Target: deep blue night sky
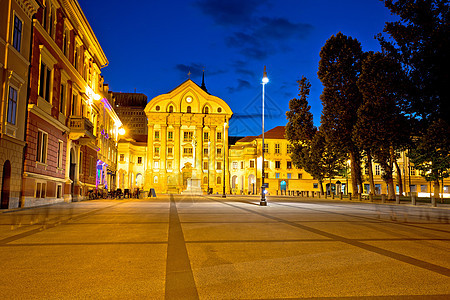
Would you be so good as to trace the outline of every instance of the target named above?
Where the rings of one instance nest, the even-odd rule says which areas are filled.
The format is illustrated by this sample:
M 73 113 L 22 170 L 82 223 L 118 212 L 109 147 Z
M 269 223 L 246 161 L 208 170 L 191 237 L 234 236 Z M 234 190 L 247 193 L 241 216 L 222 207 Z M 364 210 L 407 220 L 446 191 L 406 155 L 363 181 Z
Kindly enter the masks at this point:
M 373 36 L 383 31 L 384 23 L 394 18 L 379 0 L 280 0 L 275 1 L 259 0 L 176 0 L 159 1 L 114 0 L 78 0 L 109 61 L 109 65 L 101 70 L 111 90 L 123 92 L 138 92 L 146 94 L 150 100 L 160 94 L 168 92 L 188 78 L 187 72 L 192 72 L 191 79 L 200 85 L 203 66 L 205 70 L 205 79 L 208 92 L 225 100 L 235 113 L 230 123 L 230 135 L 240 136 L 261 134 L 261 81 L 264 64 L 266 65 L 270 81 L 266 86 L 266 130 L 287 123 L 285 113 L 288 109 L 289 100 L 297 96 L 298 92 L 297 80 L 303 75 L 309 79 L 312 85 L 309 101 L 316 125 L 320 125 L 320 115 L 322 107 L 319 97 L 323 89 L 317 75 L 320 50 L 328 38 L 339 31 L 360 41 L 364 51 L 377 51 L 381 48 Z

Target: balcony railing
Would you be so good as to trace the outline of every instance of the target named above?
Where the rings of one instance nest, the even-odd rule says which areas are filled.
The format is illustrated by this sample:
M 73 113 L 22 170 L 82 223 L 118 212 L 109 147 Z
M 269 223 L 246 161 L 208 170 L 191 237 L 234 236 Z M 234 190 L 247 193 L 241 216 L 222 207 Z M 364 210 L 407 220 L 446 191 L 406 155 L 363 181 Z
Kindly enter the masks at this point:
M 83 135 L 87 135 L 87 136 L 95 139 L 94 132 L 93 134 L 94 128 L 94 126 L 87 118 L 79 116 L 71 116 L 69 120 L 69 128 L 71 129 L 71 133 L 78 134 L 81 138 Z

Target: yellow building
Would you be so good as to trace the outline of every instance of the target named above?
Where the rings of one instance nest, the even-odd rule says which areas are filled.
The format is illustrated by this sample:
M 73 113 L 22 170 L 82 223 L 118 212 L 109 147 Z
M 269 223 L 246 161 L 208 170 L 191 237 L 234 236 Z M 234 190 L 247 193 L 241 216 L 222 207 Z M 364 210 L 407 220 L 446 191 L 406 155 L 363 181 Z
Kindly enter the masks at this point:
M 290 191 L 320 191 L 317 181 L 313 179 L 311 175 L 294 166 L 290 157 L 290 148 L 289 143 L 285 138 L 285 130 L 284 126 L 278 126 L 266 132 L 264 137 L 265 141 L 265 150 L 264 154 L 265 166 L 265 183 L 269 185 L 266 189 L 270 195 L 284 194 Z M 230 148 L 229 160 L 230 164 L 231 188 L 232 193 L 237 194 L 259 194 L 262 183 L 261 179 L 262 175 L 262 135 L 258 136 L 251 136 L 240 139 Z
M 317 180 L 313 179 L 311 175 L 301 169 L 296 168 L 293 164 L 290 157 L 290 145 L 285 136 L 285 126 L 279 126 L 265 132 L 265 168 L 265 183 L 269 183 L 267 189 L 270 195 L 301 192 L 320 192 L 320 187 Z M 261 189 L 262 165 L 262 136 L 249 136 L 239 140 L 229 149 L 229 159 L 231 182 L 231 192 L 235 194 L 259 194 Z M 416 193 L 420 197 L 429 197 L 432 187 L 428 181 L 428 184 L 410 162 L 407 155 L 403 152 L 397 162 L 401 172 L 401 181 L 403 185 L 403 192 L 407 194 Z M 341 192 L 345 194 L 352 190 L 350 177 L 338 176 L 332 179 L 325 178 L 323 182 L 324 190 L 336 193 Z M 387 186 L 382 177 L 383 170 L 380 165 L 375 163 L 372 167 L 374 176 L 375 194 L 387 194 Z M 368 194 L 370 190 L 368 179 L 369 169 L 363 164 L 363 182 L 362 193 Z M 441 189 L 445 198 L 450 197 L 449 190 L 450 180 L 446 179 Z M 394 172 L 394 183 L 397 193 L 399 192 L 398 173 Z M 349 168 L 347 174 L 351 174 Z
M 148 103 L 145 110 L 148 120 L 148 135 L 146 167 L 144 189 L 148 190 L 153 187 L 157 193 L 180 193 L 184 191 L 197 192 L 207 192 L 208 186 L 212 188 L 214 193 L 222 191 L 224 179 L 228 182 L 229 178 L 224 172 L 224 167 L 228 154 L 228 123 L 233 113 L 225 101 L 208 93 L 203 82 L 201 87 L 189 79 L 168 93 L 157 96 Z

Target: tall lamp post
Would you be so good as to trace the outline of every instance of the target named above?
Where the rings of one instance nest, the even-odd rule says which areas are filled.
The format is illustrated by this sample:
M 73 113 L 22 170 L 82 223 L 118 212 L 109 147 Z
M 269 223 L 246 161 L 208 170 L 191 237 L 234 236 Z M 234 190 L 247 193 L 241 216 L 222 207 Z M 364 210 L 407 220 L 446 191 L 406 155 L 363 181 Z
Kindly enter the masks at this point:
M 223 158 L 223 193 L 222 198 L 226 198 L 226 172 L 225 174 L 226 168 L 226 151 L 225 147 L 226 139 L 226 133 L 225 133 L 227 122 L 226 124 L 226 120 L 224 123 L 223 138 L 223 154 L 222 152 Z
M 209 195 L 210 193 L 210 148 L 211 142 L 208 138 L 208 180 L 207 184 L 208 184 L 207 194 Z
M 267 206 L 267 203 L 265 195 L 265 179 L 264 160 L 264 104 L 265 90 L 265 86 L 269 81 L 268 76 L 267 78 L 266 66 L 264 66 L 264 69 L 262 81 L 262 180 L 261 195 L 260 206 Z

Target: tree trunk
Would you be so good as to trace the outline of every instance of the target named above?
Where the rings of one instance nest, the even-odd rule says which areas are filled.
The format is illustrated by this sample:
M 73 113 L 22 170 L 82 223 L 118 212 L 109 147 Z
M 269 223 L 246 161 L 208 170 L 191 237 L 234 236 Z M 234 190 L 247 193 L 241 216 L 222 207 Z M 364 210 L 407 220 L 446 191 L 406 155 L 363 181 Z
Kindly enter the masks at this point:
M 358 181 L 358 174 L 360 174 L 361 173 L 357 171 L 360 169 L 360 166 L 358 166 L 357 155 L 353 154 L 355 153 L 350 152 L 351 170 L 351 175 L 352 191 L 353 195 L 357 195 L 358 193 L 358 184 L 361 180 L 360 178 Z
M 434 197 L 437 199 L 435 200 L 439 199 L 440 195 L 439 196 L 440 192 L 440 186 L 439 179 L 438 179 L 434 181 Z
M 323 186 L 322 181 L 323 180 L 319 180 L 318 182 L 320 187 L 320 193 L 323 194 L 324 194 Z
M 372 157 L 370 153 L 370 151 L 367 155 L 368 164 L 369 178 L 370 189 L 370 193 L 374 195 L 375 193 L 375 187 L 373 175 L 372 162 Z
M 388 200 L 395 200 L 395 196 L 394 181 L 391 172 L 391 174 L 390 178 L 386 180 L 386 182 L 388 186 Z
M 399 195 L 403 195 L 403 187 L 401 171 L 397 162 L 397 160 L 394 160 L 394 162 L 397 172 L 397 181 L 399 188 Z

